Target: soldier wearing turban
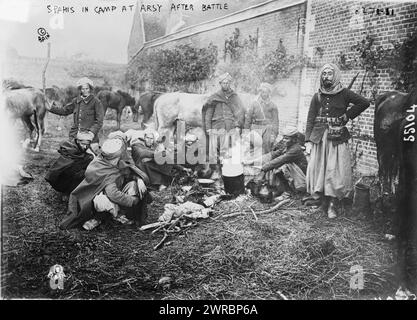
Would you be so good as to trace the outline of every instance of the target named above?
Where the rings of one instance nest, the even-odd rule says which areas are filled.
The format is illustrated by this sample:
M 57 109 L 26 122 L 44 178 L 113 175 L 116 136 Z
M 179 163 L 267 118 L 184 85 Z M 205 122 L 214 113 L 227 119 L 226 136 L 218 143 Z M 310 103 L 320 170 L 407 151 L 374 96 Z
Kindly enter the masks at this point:
M 159 152 L 165 156 L 167 151 L 160 149 L 164 145 L 156 143 L 159 137 L 158 131 L 148 129 L 144 131 L 142 136 L 136 135 L 132 132 L 129 132 L 132 152 L 132 158 L 136 166 L 148 175 L 151 186 L 160 191 L 164 190 L 172 181 L 173 175 L 173 169 L 179 169 L 177 170 L 187 171 L 182 165 L 176 164 L 159 164 L 155 159 L 155 155 Z
M 257 130 L 262 137 L 262 153 L 267 153 L 271 151 L 272 145 L 277 137 L 279 130 L 279 119 L 277 106 L 270 99 L 272 90 L 272 86 L 267 83 L 262 83 L 259 87 L 259 96 L 249 107 L 246 114 L 244 129 Z
M 219 154 L 224 155 L 228 153 L 229 138 L 240 135 L 240 132 L 244 125 L 245 109 L 243 104 L 237 93 L 231 89 L 231 84 L 232 78 L 229 73 L 225 73 L 218 78 L 221 89 L 209 97 L 202 110 L 202 118 L 203 128 L 205 131 L 209 140 L 208 144 L 210 149 L 211 163 L 218 163 L 219 159 Z M 220 170 L 218 165 L 216 165 L 218 174 Z
M 90 144 L 94 137 L 94 133 L 87 131 L 79 131 L 74 142 L 70 141 L 66 141 L 61 144 L 58 153 L 61 155 L 53 162 L 44 179 L 49 182 L 52 187 L 63 194 L 63 199 L 67 199 L 68 195 L 79 185 L 84 178 L 84 174 L 87 167 L 93 159 L 93 153 L 90 149 Z
M 365 98 L 344 87 L 341 82 L 341 73 L 339 67 L 329 62 L 321 68 L 319 76 L 319 90 L 312 98 L 307 118 L 305 139 L 307 152 L 311 151 L 306 175 L 307 185 L 307 192 L 311 194 L 314 204 L 321 203 L 324 210 L 326 210 L 329 218 L 335 218 L 341 200 L 350 196 L 352 189 L 352 178 L 349 142 L 350 134 L 345 125 L 348 121 L 357 117 L 370 105 L 369 101 Z
M 145 221 L 147 213 L 147 204 L 150 200 L 150 195 L 148 194 L 146 185 L 150 182 L 148 176 L 134 165 L 121 159 L 126 149 L 126 141 L 118 136 L 107 140 L 103 144 L 101 148 L 101 153 L 90 163 L 85 172 L 85 178 L 70 195 L 68 207 L 68 215 L 60 222 L 60 227 L 64 229 L 78 228 L 82 226 L 88 230 L 97 225 L 110 214 L 117 220 L 122 223 L 142 225 Z
M 283 136 L 284 150 L 275 150 L 265 155 L 263 158 L 262 174 L 258 178 L 263 179 L 266 173 L 270 172 L 269 180 L 272 187 L 283 186 L 288 192 L 281 197 L 289 196 L 289 192 L 305 192 L 306 188 L 305 176 L 307 165 L 307 160 L 299 141 L 299 133 L 297 128 L 293 126 L 288 126 L 282 132 Z
M 70 130 L 69 135 L 70 139 L 75 139 L 78 131 L 82 130 L 90 131 L 94 136 L 91 147 L 96 153 L 98 150 L 98 133 L 103 124 L 104 114 L 104 109 L 101 103 L 93 94 L 93 81 L 85 77 L 84 77 L 77 81 L 76 85 L 79 91 L 79 95 L 70 102 L 62 107 L 59 107 L 55 105 L 51 106 L 47 105 L 47 109 L 52 113 L 65 116 L 73 113 L 73 124 Z

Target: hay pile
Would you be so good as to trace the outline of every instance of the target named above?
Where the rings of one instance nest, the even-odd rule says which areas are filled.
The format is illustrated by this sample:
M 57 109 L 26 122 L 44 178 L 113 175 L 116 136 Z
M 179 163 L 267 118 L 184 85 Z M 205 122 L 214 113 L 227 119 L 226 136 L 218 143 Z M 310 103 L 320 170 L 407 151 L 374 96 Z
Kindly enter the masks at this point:
M 176 283 L 180 286 L 176 292 L 169 293 L 167 298 L 180 299 L 188 298 L 199 299 L 283 299 L 334 298 L 356 298 L 366 295 L 375 295 L 389 285 L 390 270 L 388 266 L 392 264 L 390 245 L 383 242 L 383 237 L 368 224 L 341 218 L 333 222 L 325 217 L 304 208 L 287 208 L 276 213 L 258 217 L 257 222 L 250 213 L 225 221 L 221 219 L 205 224 L 191 233 L 181 243 L 165 249 L 165 255 L 175 254 L 169 273 L 177 275 Z M 360 296 L 356 290 L 350 290 L 350 268 L 355 265 L 361 265 L 364 271 L 365 286 Z M 229 205 L 229 210 L 235 210 L 236 202 L 222 203 L 221 212 Z M 239 205 L 243 208 L 249 205 L 248 199 L 243 199 Z M 181 290 L 184 285 L 188 290 Z

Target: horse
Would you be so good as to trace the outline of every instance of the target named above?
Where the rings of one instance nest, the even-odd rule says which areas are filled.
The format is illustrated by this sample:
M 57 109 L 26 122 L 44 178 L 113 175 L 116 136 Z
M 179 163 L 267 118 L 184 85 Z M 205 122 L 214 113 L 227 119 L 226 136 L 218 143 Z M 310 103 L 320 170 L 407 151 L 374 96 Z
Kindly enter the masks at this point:
M 25 88 L 9 90 L 4 91 L 6 112 L 7 111 L 12 119 L 21 119 L 24 125 L 24 127 L 28 129 L 30 138 L 25 140 L 24 146 L 27 146 L 31 140 L 33 142 L 33 131 L 36 129 L 37 136 L 34 142 L 34 151 L 39 152 L 43 134 L 45 133 L 45 128 L 44 119 L 46 114 L 45 97 L 42 91 L 38 89 L 28 87 L 30 88 Z M 33 117 L 33 124 L 32 121 L 32 115 Z
M 101 102 L 103 106 L 104 110 L 104 115 L 108 108 L 115 109 L 117 112 L 117 129 L 120 130 L 121 122 L 121 118 L 123 109 L 127 106 L 134 107 L 135 105 L 135 98 L 127 93 L 120 90 L 114 92 L 107 90 L 102 90 L 98 92 L 97 97 Z
M 374 135 L 376 143 L 379 167 L 379 174 L 384 193 L 393 196 L 392 207 L 384 205 L 394 213 L 394 224 L 396 228 L 395 232 L 397 236 L 397 272 L 401 286 L 417 292 L 417 161 L 417 143 L 416 139 L 417 107 L 417 87 L 408 94 L 394 91 L 388 92 L 380 96 L 376 100 L 374 128 Z
M 140 96 L 138 100 L 132 109 L 133 115 L 133 120 L 134 122 L 138 122 L 139 114 L 143 115 L 141 126 L 142 129 L 144 129 L 151 118 L 154 112 L 154 106 L 156 99 L 163 93 L 152 91 L 148 91 L 140 95 Z

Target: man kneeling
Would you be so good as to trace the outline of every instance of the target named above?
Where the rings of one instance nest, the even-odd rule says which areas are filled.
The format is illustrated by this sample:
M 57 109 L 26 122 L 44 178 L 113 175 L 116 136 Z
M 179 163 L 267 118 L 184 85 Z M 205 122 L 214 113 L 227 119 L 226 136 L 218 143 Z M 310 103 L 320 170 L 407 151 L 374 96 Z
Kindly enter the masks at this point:
M 306 192 L 306 179 L 305 175 L 307 166 L 307 159 L 299 143 L 297 127 L 286 127 L 283 132 L 283 142 L 285 143 L 285 147 L 284 151 L 278 150 L 272 152 L 264 156 L 266 160 L 261 169 L 260 179 L 263 179 L 268 172 L 270 172 L 269 182 L 272 187 L 282 184 L 287 191 L 298 192 Z M 285 192 L 276 200 L 282 200 L 289 197 L 289 193 Z
M 122 139 L 107 139 L 102 146 L 100 155 L 90 163 L 85 172 L 85 178 L 75 190 L 71 193 L 68 206 L 68 210 L 69 214 L 64 218 L 60 224 L 61 229 L 69 229 L 81 226 L 85 229 L 90 230 L 99 224 L 104 217 L 103 213 L 110 213 L 117 220 L 123 223 L 129 223 L 133 220 L 136 224 L 141 225 L 145 223 L 147 204 L 149 197 L 145 183 L 149 183 L 149 178 L 143 171 L 123 160 L 120 159 L 126 149 L 126 145 Z
M 89 154 L 91 141 L 93 140 L 94 136 L 93 132 L 83 131 L 79 131 L 74 142 L 70 141 L 66 141 L 61 144 L 58 152 L 61 155 L 53 162 L 44 179 L 56 190 L 62 193 L 63 200 L 68 201 L 68 196 L 81 182 L 84 178 L 85 170 L 94 157 L 91 150 Z

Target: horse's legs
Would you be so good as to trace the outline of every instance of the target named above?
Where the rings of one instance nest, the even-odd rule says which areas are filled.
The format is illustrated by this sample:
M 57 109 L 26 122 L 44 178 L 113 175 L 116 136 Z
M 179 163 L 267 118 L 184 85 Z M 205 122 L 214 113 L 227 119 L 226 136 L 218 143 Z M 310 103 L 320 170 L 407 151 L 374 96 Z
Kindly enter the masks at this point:
M 39 129 L 37 142 L 34 148 L 35 153 L 36 152 L 39 152 L 40 151 L 40 147 L 42 139 L 42 130 L 40 130 Z
M 33 138 L 32 136 L 33 134 L 34 126 L 31 121 L 30 116 L 25 115 L 25 116 L 22 117 L 22 121 L 26 132 L 29 131 L 29 139 L 25 139 L 24 145 L 25 149 Z M 25 135 L 26 137 L 26 134 Z
M 38 123 L 40 128 L 40 132 L 42 133 L 43 136 L 46 132 L 46 127 L 45 123 L 46 119 L 46 112 L 42 114 L 39 114 L 38 117 Z
M 117 109 L 117 130 L 120 130 L 121 124 L 121 118 L 123 109 Z

